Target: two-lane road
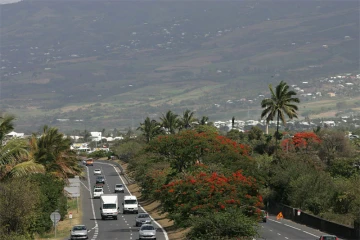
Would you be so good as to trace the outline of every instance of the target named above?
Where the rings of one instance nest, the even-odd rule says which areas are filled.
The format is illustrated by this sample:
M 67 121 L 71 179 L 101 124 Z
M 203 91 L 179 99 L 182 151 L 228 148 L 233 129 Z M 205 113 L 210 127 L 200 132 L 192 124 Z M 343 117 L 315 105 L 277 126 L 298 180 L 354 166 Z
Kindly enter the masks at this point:
M 121 183 L 126 186 L 117 169 L 112 164 L 105 162 L 95 162 L 93 166 L 86 167 L 87 175 L 87 180 L 83 181 L 82 188 L 83 223 L 89 228 L 89 240 L 96 240 L 109 239 L 114 240 L 136 240 L 139 236 L 138 232 L 140 227 L 135 227 L 135 220 L 136 214 L 122 214 L 122 200 L 125 195 L 132 195 L 126 187 L 125 189 L 125 193 L 118 193 L 120 211 L 117 220 L 108 219 L 104 220 L 101 219 L 100 210 L 100 199 L 93 199 L 93 186 L 95 185 L 96 175 L 93 174 L 94 169 L 101 169 L 102 174 L 105 178 L 104 193 L 107 194 L 114 194 L 115 183 Z M 157 229 L 157 240 L 168 240 L 168 237 L 166 233 L 155 221 L 154 225 Z M 139 212 L 144 212 L 145 210 L 140 207 Z
M 260 237 L 256 240 L 318 240 L 321 235 L 325 235 L 326 233 L 321 232 L 315 229 L 313 229 L 304 225 L 298 224 L 289 220 L 285 219 L 277 220 L 275 216 L 269 216 L 267 223 L 260 223 Z

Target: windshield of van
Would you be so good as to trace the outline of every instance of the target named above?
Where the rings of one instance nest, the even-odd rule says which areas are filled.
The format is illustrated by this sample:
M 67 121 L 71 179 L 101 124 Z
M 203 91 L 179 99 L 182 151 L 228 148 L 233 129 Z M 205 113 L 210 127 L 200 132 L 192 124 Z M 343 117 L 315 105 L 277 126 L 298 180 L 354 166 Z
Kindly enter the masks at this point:
M 137 204 L 137 200 L 125 200 L 125 204 Z
M 116 209 L 116 204 L 103 204 L 103 209 Z
M 102 192 L 104 190 L 101 188 L 97 188 L 96 187 L 95 192 Z
M 119 187 L 123 187 L 123 185 L 121 184 L 116 184 L 116 187 L 121 188 Z

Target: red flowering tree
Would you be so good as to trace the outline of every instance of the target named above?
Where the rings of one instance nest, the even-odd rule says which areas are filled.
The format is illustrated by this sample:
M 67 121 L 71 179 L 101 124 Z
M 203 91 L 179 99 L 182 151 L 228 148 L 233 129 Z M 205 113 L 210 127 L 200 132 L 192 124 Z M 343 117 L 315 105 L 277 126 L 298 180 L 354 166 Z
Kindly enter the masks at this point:
M 244 145 L 236 142 L 223 136 L 218 135 L 217 133 L 207 132 L 198 133 L 196 130 L 187 130 L 176 134 L 161 136 L 151 141 L 147 149 L 147 151 L 158 154 L 160 158 L 167 160 L 171 165 L 172 169 L 179 173 L 184 171 L 198 162 L 203 162 L 205 157 L 212 155 L 218 155 L 222 153 L 232 153 L 232 159 L 248 159 L 249 146 Z
M 255 208 L 256 209 L 262 206 L 262 198 L 258 192 L 258 185 L 255 178 L 244 176 L 240 170 L 226 176 L 215 173 L 199 172 L 191 176 L 187 176 L 181 179 L 174 180 L 167 184 L 156 190 L 156 196 L 162 203 L 163 210 L 169 213 L 169 217 L 174 220 L 177 224 L 182 223 L 186 223 L 190 216 L 200 215 L 205 212 L 210 211 L 225 211 L 230 208 L 240 208 L 247 212 Z
M 293 138 L 284 139 L 281 143 L 281 145 L 284 151 L 297 151 L 295 152 L 301 151 L 305 151 L 314 150 L 321 143 L 321 139 L 313 132 L 299 132 L 295 134 L 294 134 Z

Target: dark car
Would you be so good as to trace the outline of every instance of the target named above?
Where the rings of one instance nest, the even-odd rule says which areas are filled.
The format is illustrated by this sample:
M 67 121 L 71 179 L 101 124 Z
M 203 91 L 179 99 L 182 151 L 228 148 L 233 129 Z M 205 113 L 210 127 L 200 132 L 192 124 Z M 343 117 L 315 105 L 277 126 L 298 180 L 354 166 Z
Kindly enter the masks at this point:
M 338 238 L 334 235 L 324 235 L 320 236 L 319 240 L 338 240 Z
M 103 176 L 97 176 L 96 179 L 96 184 L 100 183 L 105 184 L 105 177 Z

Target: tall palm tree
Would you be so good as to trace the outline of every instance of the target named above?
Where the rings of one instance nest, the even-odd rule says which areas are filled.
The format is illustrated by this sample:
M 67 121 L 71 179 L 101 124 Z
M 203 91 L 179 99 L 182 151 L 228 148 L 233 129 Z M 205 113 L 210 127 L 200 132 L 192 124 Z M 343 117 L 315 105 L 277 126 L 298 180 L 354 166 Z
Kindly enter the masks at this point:
M 184 128 L 186 129 L 190 128 L 192 123 L 197 120 L 194 116 L 195 113 L 187 109 L 183 112 L 183 116 L 181 117 L 179 121 L 180 125 L 179 128 L 180 130 Z
M 46 124 L 43 128 L 42 136 L 36 140 L 37 137 L 34 134 L 32 137 L 32 141 L 36 141 L 36 146 L 33 153 L 35 161 L 41 164 L 45 167 L 46 171 L 62 179 L 66 180 L 68 177 L 68 175 L 74 175 L 80 172 L 80 168 L 77 160 L 76 153 L 70 149 L 71 140 L 68 138 L 64 138 L 63 134 L 58 132 L 58 128 L 49 128 Z
M 140 126 L 136 129 L 139 130 L 140 130 L 145 138 L 147 143 L 156 136 L 162 133 L 161 125 L 155 120 L 150 120 L 150 119 L 148 116 L 144 121 L 144 123 L 140 123 Z
M 285 115 L 290 119 L 297 118 L 297 114 L 298 106 L 293 103 L 298 103 L 301 101 L 295 97 L 296 93 L 295 91 L 289 90 L 289 86 L 282 80 L 276 87 L 274 92 L 272 85 L 269 85 L 269 89 L 271 93 L 271 98 L 262 99 L 261 106 L 264 109 L 261 114 L 261 119 L 266 118 L 266 122 L 268 125 L 271 120 L 272 122 L 275 116 L 277 124 L 276 133 L 276 147 L 278 142 L 279 134 L 279 129 L 280 119 L 284 126 L 286 123 Z
M 207 116 L 201 116 L 203 117 L 199 120 L 198 121 L 199 124 L 201 125 L 205 125 L 212 126 L 213 124 L 213 122 L 209 122 L 209 117 Z
M 179 126 L 180 122 L 177 114 L 174 114 L 170 109 L 166 114 L 159 118 L 162 122 L 162 126 L 167 129 L 168 132 L 172 134 L 175 134 L 176 130 Z
M 14 126 L 13 122 L 15 119 L 15 117 L 13 115 L 3 114 L 4 115 L 0 117 L 0 143 L 2 146 L 2 143 L 7 133 L 12 132 L 10 131 L 14 130 Z
M 15 117 L 11 115 L 5 115 L 1 117 L 0 130 L 0 180 L 3 180 L 7 178 L 22 176 L 27 175 L 33 173 L 43 173 L 45 169 L 41 164 L 36 163 L 29 152 L 29 142 L 25 139 L 11 139 L 7 141 L 4 145 L 2 143 L 7 133 L 8 133 L 14 129 L 13 121 Z

